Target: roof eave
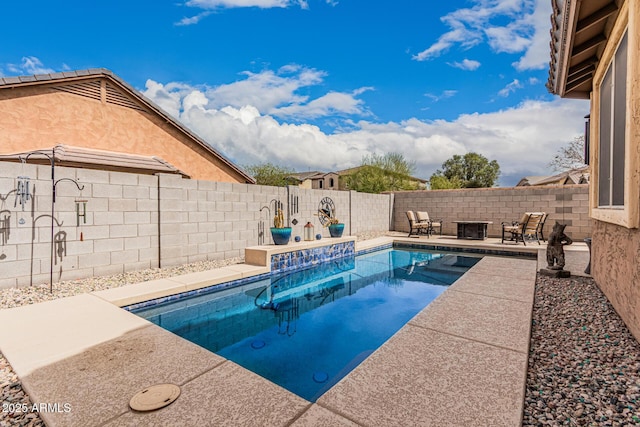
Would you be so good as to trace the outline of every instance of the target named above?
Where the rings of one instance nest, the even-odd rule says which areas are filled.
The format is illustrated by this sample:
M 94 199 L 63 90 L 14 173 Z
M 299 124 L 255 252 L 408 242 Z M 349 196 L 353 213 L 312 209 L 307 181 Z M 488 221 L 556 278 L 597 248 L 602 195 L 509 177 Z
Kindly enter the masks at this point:
M 241 176 L 247 183 L 256 184 L 255 179 L 216 150 L 203 139 L 187 128 L 158 106 L 115 74 L 110 70 L 103 68 L 90 69 L 68 72 L 55 73 L 16 77 L 14 83 L 12 78 L 4 78 L 5 83 L 0 86 L 0 88 L 10 88 L 21 87 L 83 80 L 101 78 L 106 78 L 118 86 L 123 90 L 160 116 L 173 126 L 193 140 L 204 149 Z

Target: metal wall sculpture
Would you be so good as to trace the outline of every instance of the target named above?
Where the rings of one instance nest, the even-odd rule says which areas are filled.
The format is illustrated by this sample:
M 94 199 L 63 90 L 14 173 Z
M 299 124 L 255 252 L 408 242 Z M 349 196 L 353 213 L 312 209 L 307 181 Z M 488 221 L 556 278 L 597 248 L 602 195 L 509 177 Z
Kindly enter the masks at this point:
M 30 190 L 30 178 L 26 176 L 18 176 L 17 179 L 15 200 L 14 203 L 14 207 L 17 207 L 18 202 L 22 208 L 23 212 L 27 203 L 32 197 Z
M 62 256 L 66 254 L 66 232 L 64 232 L 64 239 L 54 237 L 54 227 L 56 223 L 61 226 L 63 222 L 58 222 L 55 216 L 56 190 L 59 183 L 67 181 L 73 183 L 81 192 L 84 186 L 79 184 L 76 179 L 66 178 L 55 179 L 55 146 L 50 153 L 42 151 L 35 151 L 27 153 L 24 157 L 20 157 L 23 167 L 32 156 L 38 157 L 38 156 L 46 158 L 50 162 L 51 168 L 52 198 L 50 220 L 51 218 L 50 247 L 50 270 L 49 278 L 50 292 L 52 292 L 53 280 L 53 271 L 54 261 L 57 265 L 57 258 L 54 254 L 54 244 L 58 247 L 57 253 L 62 262 Z M 32 196 L 29 187 L 29 181 L 24 175 L 18 176 L 18 183 L 21 189 L 16 189 L 18 194 L 22 190 L 22 196 L 16 195 L 17 201 L 19 196 L 24 211 L 24 206 Z M 32 219 L 32 226 L 34 229 L 36 220 L 42 216 Z

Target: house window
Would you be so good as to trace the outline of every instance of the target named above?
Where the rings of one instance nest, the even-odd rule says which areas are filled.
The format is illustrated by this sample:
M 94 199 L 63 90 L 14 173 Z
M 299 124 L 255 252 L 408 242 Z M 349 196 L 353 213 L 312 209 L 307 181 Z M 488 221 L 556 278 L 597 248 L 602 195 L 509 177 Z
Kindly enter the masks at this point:
M 329 180 L 329 187 L 332 188 L 334 187 L 334 180 L 335 179 L 331 178 Z
M 322 189 L 323 187 L 323 180 L 319 180 L 319 188 Z
M 625 187 L 625 154 L 626 96 L 627 64 L 627 36 L 626 32 L 617 49 L 611 64 L 605 75 L 600 88 L 600 116 L 599 155 L 598 204 L 600 208 L 619 208 L 624 207 L 625 201 L 624 195 Z

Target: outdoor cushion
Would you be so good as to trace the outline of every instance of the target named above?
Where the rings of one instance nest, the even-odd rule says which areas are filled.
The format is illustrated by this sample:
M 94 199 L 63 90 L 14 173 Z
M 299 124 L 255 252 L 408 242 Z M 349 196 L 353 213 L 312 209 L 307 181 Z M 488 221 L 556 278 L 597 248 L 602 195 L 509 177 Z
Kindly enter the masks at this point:
M 416 217 L 419 222 L 430 222 L 430 218 L 428 212 L 421 211 L 417 211 L 416 213 Z

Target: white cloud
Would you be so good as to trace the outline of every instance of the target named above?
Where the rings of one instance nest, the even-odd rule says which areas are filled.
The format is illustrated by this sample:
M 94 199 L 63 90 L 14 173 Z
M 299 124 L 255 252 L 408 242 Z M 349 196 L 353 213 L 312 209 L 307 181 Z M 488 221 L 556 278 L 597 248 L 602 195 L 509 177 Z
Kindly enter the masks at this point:
M 185 4 L 191 7 L 195 7 L 203 9 L 239 8 L 254 7 L 265 9 L 270 8 L 285 8 L 294 6 L 298 6 L 303 9 L 308 9 L 309 5 L 307 0 L 188 0 Z M 332 6 L 336 6 L 339 2 L 336 0 L 325 0 L 325 3 Z
M 528 26 L 522 23 L 524 21 L 517 21 L 503 27 L 491 27 L 486 29 L 485 33 L 487 37 L 489 45 L 495 53 L 517 53 L 526 50 L 531 42 L 530 39 L 531 35 L 527 34 Z
M 489 113 L 463 115 L 452 121 L 441 120 L 426 122 L 414 118 L 399 122 L 379 123 L 368 121 L 353 122 L 351 130 L 327 134 L 314 125 L 285 123 L 251 105 L 214 108 L 207 92 L 184 89 L 183 85 L 170 83 L 166 85 L 148 82 L 146 94 L 154 101 L 180 112 L 178 118 L 217 149 L 241 165 L 271 162 L 298 170 L 338 170 L 359 165 L 365 154 L 397 152 L 416 162 L 416 176 L 427 178 L 451 156 L 468 152 L 477 152 L 500 163 L 502 172 L 501 185 L 514 185 L 522 176 L 550 174 L 548 163 L 559 147 L 581 133 L 584 127 L 583 116 L 589 109 L 587 101 L 556 99 L 552 101 L 527 101 L 510 109 Z M 160 89 L 169 87 L 174 88 L 169 95 Z M 325 101 L 320 97 L 317 104 L 321 104 Z M 324 106 L 318 108 L 324 112 Z
M 414 60 L 422 61 L 432 59 L 439 56 L 453 46 L 458 43 L 468 48 L 480 43 L 482 39 L 478 32 L 469 30 L 462 25 L 457 25 L 452 30 L 442 35 L 433 45 L 421 52 L 413 56 Z
M 444 99 L 450 98 L 456 95 L 458 91 L 456 90 L 444 90 L 440 95 L 436 95 L 428 93 L 425 94 L 425 96 L 431 99 L 435 102 L 437 102 Z
M 263 113 L 268 113 L 284 104 L 295 105 L 306 103 L 309 97 L 296 94 L 299 89 L 320 84 L 326 76 L 325 72 L 293 65 L 281 67 L 278 71 L 267 70 L 257 73 L 246 72 L 242 73 L 247 78 L 232 83 L 215 87 L 207 90 L 208 98 L 212 101 L 210 106 L 219 107 L 229 105 L 237 107 L 248 105 L 256 106 Z
M 149 80 L 143 93 L 150 98 L 158 100 L 158 104 L 169 113 L 177 117 L 186 107 L 180 104 L 180 100 L 190 94 L 196 92 L 206 99 L 205 108 L 218 109 L 229 106 L 239 109 L 248 105 L 255 107 L 260 113 L 282 118 L 287 117 L 294 117 L 298 120 L 336 115 L 366 116 L 370 114 L 365 108 L 362 100 L 356 97 L 373 88 L 365 87 L 356 89 L 350 93 L 333 91 L 312 99 L 307 95 L 299 95 L 298 90 L 320 85 L 326 75 L 325 72 L 296 65 L 287 65 L 276 71 L 266 70 L 259 73 L 243 72 L 244 79 L 235 82 L 214 87 L 203 86 L 199 87 L 176 83 L 172 83 L 165 85 Z
M 36 57 L 32 56 L 23 57 L 20 64 L 8 64 L 7 67 L 8 70 L 13 73 L 22 75 L 43 74 L 55 73 L 55 70 L 44 66 L 40 60 Z
M 210 14 L 212 12 L 206 11 L 191 17 L 184 17 L 174 25 L 179 26 L 185 26 L 194 25 L 196 24 L 201 20 Z
M 508 84 L 501 90 L 498 93 L 499 96 L 506 97 L 517 90 L 524 87 L 522 83 L 517 79 L 514 79 L 513 81 Z
M 549 36 L 550 26 L 549 18 L 552 12 L 551 7 L 551 2 L 544 0 L 536 0 L 535 11 L 532 18 L 535 31 L 530 44 L 524 56 L 518 61 L 513 64 L 516 69 L 520 71 L 531 69 L 543 69 L 548 66 L 550 58 Z
M 460 62 L 456 62 L 450 63 L 448 64 L 453 67 L 472 71 L 478 69 L 481 65 L 481 63 L 475 60 L 464 59 L 464 60 Z
M 186 2 L 186 6 L 196 7 L 205 9 L 226 8 L 240 8 L 247 7 L 270 8 L 279 7 L 277 8 L 282 8 L 301 3 L 306 4 L 306 2 L 302 2 L 295 0 L 190 0 Z
M 281 8 L 285 8 L 297 6 L 303 9 L 308 9 L 309 5 L 307 0 L 189 0 L 184 3 L 186 6 L 204 10 L 203 12 L 191 17 L 184 17 L 173 25 L 180 26 L 186 26 L 198 24 L 202 19 L 206 17 L 214 10 L 237 8 L 246 8 L 253 7 L 262 9 Z M 337 4 L 337 0 L 325 0 L 327 4 L 334 6 Z
M 525 53 L 514 65 L 518 70 L 535 69 L 543 68 L 548 60 L 548 38 L 550 9 L 549 0 L 472 0 L 473 4 L 470 8 L 459 9 L 444 16 L 440 20 L 451 29 L 441 35 L 436 42 L 426 49 L 412 57 L 416 60 L 421 61 L 436 58 L 455 46 L 459 46 L 466 50 L 485 41 L 495 53 Z

